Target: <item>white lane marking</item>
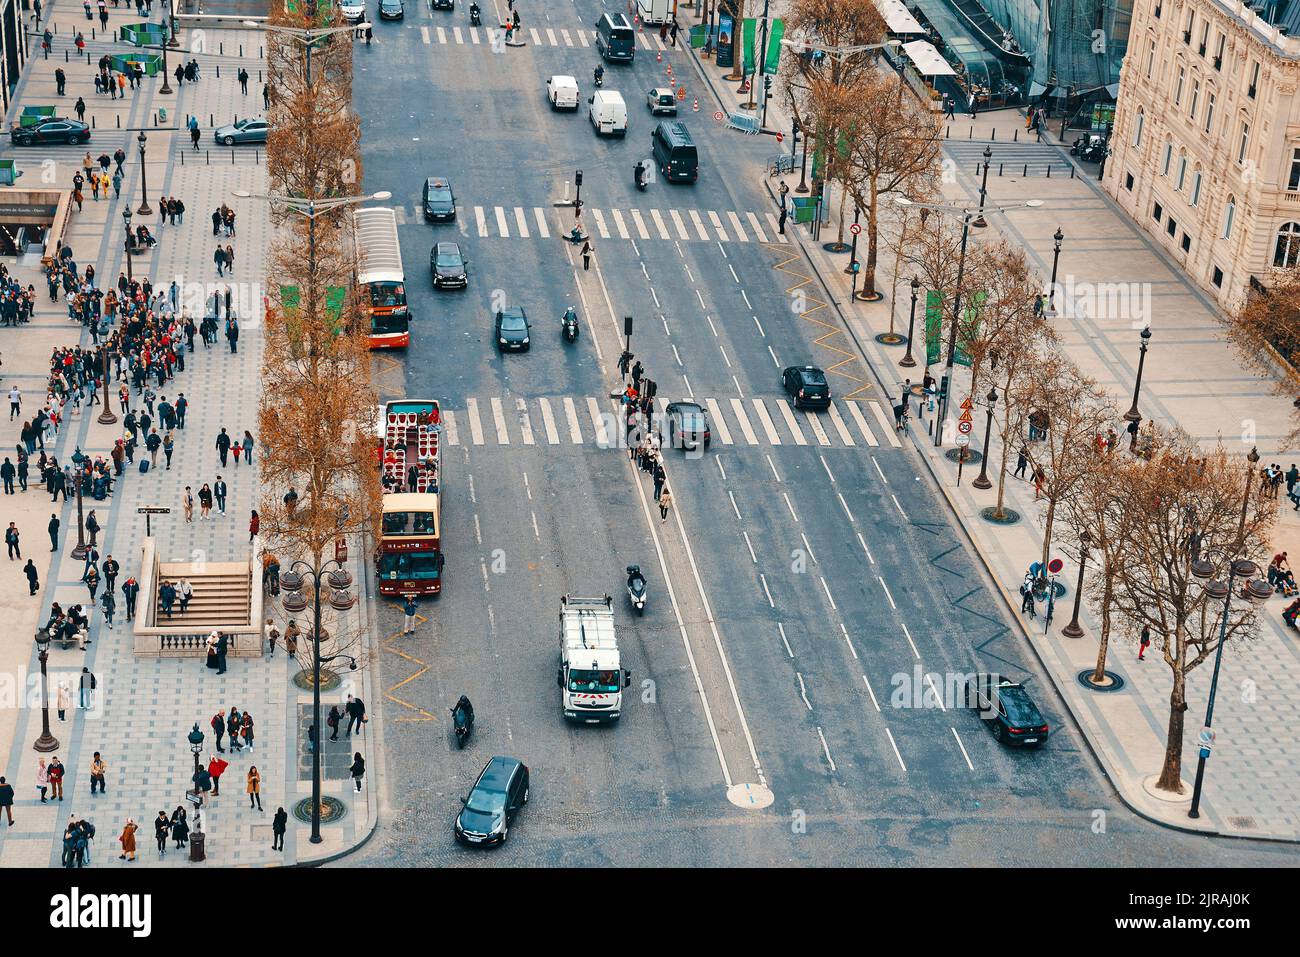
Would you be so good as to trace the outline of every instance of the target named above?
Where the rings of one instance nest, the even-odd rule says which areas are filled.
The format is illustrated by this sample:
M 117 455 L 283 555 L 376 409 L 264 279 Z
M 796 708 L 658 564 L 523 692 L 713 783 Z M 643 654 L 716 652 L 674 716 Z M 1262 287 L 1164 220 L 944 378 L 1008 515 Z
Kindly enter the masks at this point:
M 424 44 L 431 44 L 431 37 L 427 26 L 421 26 L 420 29 L 422 39 Z
M 738 521 L 743 521 L 742 517 L 740 512 L 733 492 L 729 490 L 727 493 L 735 515 Z
M 800 695 L 808 711 L 812 712 L 812 705 L 808 698 L 806 685 L 802 675 L 800 672 L 796 672 L 796 676 L 798 680 L 800 688 Z
M 712 210 L 707 211 L 710 222 L 716 230 L 719 240 L 723 242 L 727 241 L 728 237 L 718 213 Z
M 752 304 L 748 299 L 746 291 L 743 288 L 741 291 L 741 295 L 746 305 L 747 309 L 753 310 Z
M 946 707 L 943 702 L 943 698 L 935 684 L 932 675 L 927 673 L 925 679 L 935 697 L 935 699 L 942 711 L 946 712 Z
M 832 756 L 828 745 L 821 727 L 817 725 L 817 732 L 821 741 L 826 758 L 830 766 L 831 772 L 837 772 L 837 767 Z
M 693 399 L 695 398 L 694 393 L 689 381 L 689 379 L 683 372 L 683 379 L 685 386 L 687 397 Z
M 856 444 L 836 405 L 832 402 L 828 409 L 829 416 L 844 445 L 849 446 L 855 446 Z
M 836 483 L 835 477 L 830 469 L 828 464 L 825 459 L 824 455 L 819 454 L 819 460 L 821 463 L 832 484 Z
M 810 557 L 815 565 L 819 564 L 814 551 L 809 541 L 804 533 L 800 532 L 800 536 Z
M 733 211 L 728 211 L 727 216 L 739 241 L 744 242 L 750 242 L 749 238 L 742 226 L 738 215 Z
M 972 771 L 974 770 L 970 757 L 955 727 L 952 727 L 951 729 L 969 769 Z
M 725 349 L 719 343 L 719 348 L 723 356 L 725 364 L 728 368 L 732 368 L 732 364 L 727 354 Z
M 871 460 L 879 476 L 884 484 L 889 484 L 886 477 L 874 456 L 872 456 Z
M 594 223 L 595 222 L 598 232 L 603 239 L 609 239 L 611 235 L 605 221 L 602 211 L 598 209 L 592 209 L 591 212 Z
M 526 401 L 521 397 L 516 399 L 516 409 L 524 445 L 534 445 L 534 439 L 529 412 Z
M 653 209 L 649 212 L 661 239 L 668 240 L 671 238 L 667 230 L 666 225 L 658 209 Z
M 792 659 L 795 657 L 786 635 L 783 624 L 778 622 L 778 628 L 782 642 L 788 655 Z
M 703 299 L 702 294 L 698 287 L 695 289 L 697 296 L 697 298 L 700 303 L 701 309 L 708 309 Z
M 869 404 L 887 439 L 892 447 L 898 448 L 902 445 L 897 437 L 897 430 L 890 417 L 886 415 L 884 410 L 878 402 L 872 401 Z
M 747 441 L 750 445 L 755 445 L 759 444 L 756 436 L 740 400 L 733 397 L 730 401 L 734 413 L 740 425 L 741 430 Z
M 505 209 L 500 206 L 495 206 L 495 215 L 499 236 L 506 238 L 510 237 Z
M 874 447 L 879 444 L 867 422 L 860 410 L 860 403 L 853 401 L 847 401 L 846 406 L 868 445 Z
M 807 442 L 794 416 L 788 403 L 783 400 L 777 400 L 776 404 L 784 419 L 787 426 L 792 433 L 796 444 L 800 446 L 806 446 Z
M 581 315 L 585 317 L 585 322 L 591 332 L 590 339 L 595 349 L 602 374 L 606 371 L 603 352 L 600 342 L 600 336 L 595 334 L 595 325 L 594 314 L 588 304 L 583 286 L 579 279 L 578 273 L 575 267 L 573 274 L 573 282 L 579 297 L 581 305 Z M 597 262 L 596 274 L 603 293 L 605 290 L 603 276 L 599 262 Z M 608 305 L 608 296 L 606 300 Z
M 505 445 L 509 444 L 509 436 L 505 419 L 503 405 L 500 398 L 493 397 L 489 400 L 493 416 L 497 439 L 499 445 Z
M 775 604 L 764 574 L 760 574 L 760 578 L 764 592 L 769 602 L 770 607 L 775 608 Z
M 679 366 L 683 366 L 684 364 L 680 356 L 679 352 L 675 343 L 671 344 L 671 345 L 676 361 Z
M 669 213 L 680 240 L 689 240 L 690 237 L 682 217 L 676 209 L 670 209 Z
M 474 480 L 472 473 L 467 476 L 468 480 L 468 488 L 470 499 L 473 504 L 477 504 Z
M 482 541 L 481 525 L 479 516 L 476 512 L 474 515 L 475 535 L 477 544 L 482 545 Z
M 607 434 L 602 412 L 595 398 L 587 396 L 587 405 L 590 417 L 592 421 L 598 448 L 610 448 L 610 438 Z
M 728 267 L 734 280 L 738 285 L 741 281 L 733 266 L 729 262 Z
M 804 415 L 811 427 L 818 442 L 822 446 L 829 446 L 831 442 L 826 432 L 821 424 L 819 417 L 805 410 Z
M 744 392 L 741 386 L 737 377 L 733 374 L 732 376 L 733 382 L 739 397 L 744 398 Z
M 442 411 L 444 433 L 446 437 L 448 445 L 453 446 L 459 445 L 459 438 L 455 416 L 452 410 L 444 408 Z
M 875 564 L 874 558 L 861 532 L 857 532 L 857 536 L 871 564 Z
M 526 210 L 521 207 L 515 207 L 514 209 L 518 234 L 521 238 L 529 238 L 529 232 L 526 215 Z
M 879 581 L 892 609 L 896 610 L 897 607 L 887 586 L 882 576 L 877 575 Z
M 859 661 L 859 657 L 857 652 L 848 633 L 846 626 L 841 622 L 840 624 L 841 630 L 847 645 L 854 659 Z
M 776 482 L 781 483 L 781 479 L 776 469 L 773 461 L 770 455 L 765 455 L 765 457 Z
M 869 682 L 865 674 L 862 677 L 862 678 L 871 698 L 873 704 L 878 714 L 881 710 L 879 703 Z
M 764 432 L 772 445 L 782 445 L 782 440 L 761 399 L 756 397 L 751 400 Z
M 891 498 L 901 516 L 905 519 L 909 519 L 895 495 L 891 492 Z
M 796 523 L 800 522 L 794 509 L 788 493 L 782 491 L 782 495 L 793 518 Z
M 436 29 L 438 41 L 439 44 L 445 45 L 447 42 L 447 37 L 445 29 L 442 27 L 437 27 Z
M 896 743 L 888 727 L 886 727 L 885 732 L 888 737 L 897 759 L 900 766 L 905 773 L 907 772 L 907 768 L 902 758 Z
M 757 561 L 756 554 L 752 545 L 752 543 L 747 533 L 742 531 L 742 535 L 744 539 L 751 557 L 752 562 L 757 566 Z
M 774 364 L 778 369 L 782 368 L 780 362 L 773 349 L 771 345 L 768 345 L 767 349 L 774 362 Z
M 746 216 L 751 228 L 755 233 L 759 242 L 764 243 L 769 242 L 756 215 L 752 212 L 746 212 Z
M 538 399 L 539 407 L 541 412 L 543 423 L 545 433 L 547 437 L 548 444 L 554 445 L 559 444 L 559 438 L 554 419 L 550 402 L 547 398 L 543 397 Z
M 570 31 L 566 29 L 561 29 L 560 33 L 567 47 L 573 47 L 574 45 L 573 39 Z
M 527 498 L 531 501 L 533 498 L 531 491 L 531 486 L 529 481 L 527 471 L 522 473 Z
M 652 285 L 650 291 L 655 304 L 656 308 L 661 308 L 661 304 L 656 291 Z M 647 279 L 649 278 L 647 274 Z M 661 319 L 663 318 L 661 315 Z M 644 263 L 643 268 L 644 270 Z
M 611 215 L 615 226 L 621 239 L 630 239 L 631 237 L 623 218 L 620 210 L 616 209 L 611 209 Z
M 709 236 L 699 213 L 697 210 L 692 209 L 688 211 L 693 224 L 697 231 L 700 240 L 708 241 Z
M 719 471 L 723 481 L 727 481 L 727 474 L 724 467 L 723 468 L 722 456 L 719 454 L 712 457 Z
M 554 29 L 550 28 L 546 28 L 546 33 L 548 41 L 551 46 L 558 46 L 558 39 Z M 536 36 L 536 31 L 533 29 L 534 36 Z M 536 40 L 535 40 L 535 42 L 541 42 Z
M 530 511 L 532 525 L 536 539 L 540 542 L 540 532 L 535 511 Z
M 572 397 L 564 397 L 563 402 L 564 411 L 568 422 L 570 439 L 573 444 L 583 444 L 583 440 L 575 405 Z
M 483 238 L 488 237 L 488 232 L 486 218 L 484 209 L 480 206 L 475 206 L 474 208 L 478 237 Z
M 480 446 L 484 444 L 483 432 L 478 412 L 477 400 L 473 398 L 466 398 L 467 405 L 466 412 L 469 419 L 471 438 L 473 445 Z
M 824 591 L 831 605 L 833 611 L 838 609 L 832 596 L 828 585 L 824 576 L 819 576 Z
M 757 316 L 752 316 L 753 319 L 758 329 L 759 333 L 761 337 L 766 338 L 765 332 Z
M 464 45 L 464 36 L 461 27 L 453 27 L 453 37 L 456 44 L 460 45 Z
M 587 32 L 583 30 L 575 31 L 581 46 L 587 47 L 589 44 Z
M 706 405 L 709 410 L 713 428 L 724 445 L 731 445 L 733 441 L 720 407 L 716 399 L 710 398 L 705 400 Z
M 630 213 L 639 237 L 643 240 L 651 239 L 640 211 L 637 209 L 631 209 Z
M 848 518 L 851 523 L 856 523 L 856 520 L 847 503 L 842 493 L 836 492 L 837 496 Z
M 900 625 L 903 631 L 915 658 L 919 661 L 921 657 L 910 633 L 905 623 L 900 622 Z
M 549 238 L 550 234 L 546 220 L 545 211 L 542 207 L 534 207 L 535 218 L 538 232 L 541 238 Z

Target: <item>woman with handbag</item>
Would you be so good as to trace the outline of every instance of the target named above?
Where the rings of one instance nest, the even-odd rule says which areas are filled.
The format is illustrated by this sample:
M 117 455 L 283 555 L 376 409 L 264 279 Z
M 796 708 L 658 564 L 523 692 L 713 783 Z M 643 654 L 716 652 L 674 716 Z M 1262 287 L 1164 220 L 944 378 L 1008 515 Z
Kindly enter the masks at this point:
M 260 801 L 260 790 L 261 776 L 256 767 L 257 766 L 251 766 L 248 772 L 246 790 L 250 799 L 250 810 L 254 807 L 260 812 L 263 811 Z

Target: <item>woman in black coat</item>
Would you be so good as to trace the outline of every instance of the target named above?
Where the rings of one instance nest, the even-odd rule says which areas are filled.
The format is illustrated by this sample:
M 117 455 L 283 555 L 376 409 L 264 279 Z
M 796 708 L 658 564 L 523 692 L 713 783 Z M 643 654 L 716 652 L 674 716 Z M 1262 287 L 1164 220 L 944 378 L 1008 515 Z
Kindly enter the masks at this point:
M 172 837 L 175 841 L 176 848 L 182 848 L 187 845 L 189 829 L 186 809 L 182 806 L 178 806 L 171 817 L 171 829 Z
M 349 769 L 351 775 L 355 784 L 355 788 L 358 793 L 361 791 L 362 781 L 365 771 L 365 765 L 364 760 L 359 752 L 354 752 L 354 761 Z
M 273 841 L 273 849 L 283 851 L 283 842 L 286 829 L 288 815 L 283 807 L 278 807 L 272 821 Z

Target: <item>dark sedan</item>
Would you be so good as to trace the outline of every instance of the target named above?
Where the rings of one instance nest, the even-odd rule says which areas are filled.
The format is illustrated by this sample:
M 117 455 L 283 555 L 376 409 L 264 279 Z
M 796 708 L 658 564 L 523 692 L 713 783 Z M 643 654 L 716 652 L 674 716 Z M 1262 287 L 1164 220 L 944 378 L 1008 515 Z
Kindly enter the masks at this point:
M 49 117 L 29 126 L 15 126 L 11 128 L 11 142 L 17 146 L 26 146 L 50 143 L 65 143 L 71 145 L 88 142 L 92 134 L 88 125 L 80 121 L 58 117 Z
M 831 401 L 830 389 L 824 373 L 821 369 L 811 366 L 789 367 L 784 370 L 782 382 L 785 390 L 792 398 L 796 408 L 828 408 Z
M 380 0 L 379 7 L 379 15 L 381 19 L 390 20 L 400 20 L 404 19 L 404 7 L 403 0 Z
M 997 675 L 977 674 L 968 682 L 966 690 L 966 705 L 977 712 L 980 718 L 987 722 L 995 739 L 1011 745 L 1040 746 L 1049 734 L 1049 726 L 1023 685 Z
M 496 343 L 499 352 L 514 351 L 528 351 L 530 347 L 529 330 L 530 326 L 523 307 L 512 307 L 496 312 L 494 327 Z
M 711 432 L 705 410 L 698 403 L 687 401 L 669 403 L 666 408 L 670 446 L 688 451 L 696 449 L 701 445 L 707 450 L 711 440 Z
M 455 220 L 456 216 L 455 199 L 450 182 L 445 177 L 430 177 L 426 179 L 423 191 L 423 207 L 426 220 L 449 222 Z
M 467 262 L 463 257 L 458 244 L 450 242 L 440 242 L 433 246 L 430 256 L 430 267 L 434 288 L 467 288 Z
M 515 758 L 497 756 L 491 758 L 480 774 L 470 792 L 462 801 L 464 806 L 454 821 L 454 833 L 457 840 L 467 845 L 481 847 L 504 844 L 508 837 L 509 827 L 519 810 L 527 803 L 529 796 L 529 768 Z

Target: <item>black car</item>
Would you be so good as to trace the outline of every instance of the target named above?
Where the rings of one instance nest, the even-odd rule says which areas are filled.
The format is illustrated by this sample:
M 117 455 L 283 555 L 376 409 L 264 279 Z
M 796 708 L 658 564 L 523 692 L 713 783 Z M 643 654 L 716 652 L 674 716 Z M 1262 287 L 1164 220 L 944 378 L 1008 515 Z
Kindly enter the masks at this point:
M 496 756 L 491 758 L 478 777 L 469 794 L 463 800 L 464 806 L 453 823 L 456 840 L 467 845 L 482 847 L 506 843 L 510 824 L 518 811 L 527 803 L 529 796 L 529 768 L 515 758 Z
M 467 288 L 467 262 L 463 257 L 458 244 L 451 242 L 439 242 L 432 247 L 430 255 L 430 267 L 434 288 Z
M 793 397 L 795 408 L 828 408 L 831 401 L 830 389 L 824 373 L 821 369 L 811 366 L 785 368 L 783 375 L 783 386 L 786 392 Z
M 450 10 L 454 10 L 454 0 L 431 0 L 432 9 Z
M 65 143 L 71 145 L 88 142 L 92 134 L 88 124 L 72 119 L 59 117 L 48 117 L 28 126 L 15 126 L 11 128 L 11 142 L 17 146 L 25 146 L 48 143 Z
M 426 179 L 423 191 L 423 205 L 425 220 L 450 222 L 456 219 L 455 199 L 450 183 L 445 177 L 430 177 Z
M 992 674 L 977 674 L 966 685 L 966 705 L 978 712 L 979 716 L 988 723 L 995 739 L 1011 745 L 1040 746 L 1050 733 L 1048 724 L 1022 684 Z
M 498 352 L 513 351 L 526 351 L 530 349 L 529 326 L 525 311 L 522 307 L 511 307 L 504 310 L 498 310 L 495 315 L 494 329 Z
M 698 403 L 687 401 L 668 403 L 666 410 L 668 421 L 669 443 L 673 448 L 680 447 L 684 450 L 694 450 L 702 443 L 704 449 L 708 449 L 711 439 L 711 432 L 705 410 Z
M 380 0 L 379 7 L 379 15 L 381 19 L 390 20 L 400 20 L 404 19 L 404 7 L 403 0 Z

